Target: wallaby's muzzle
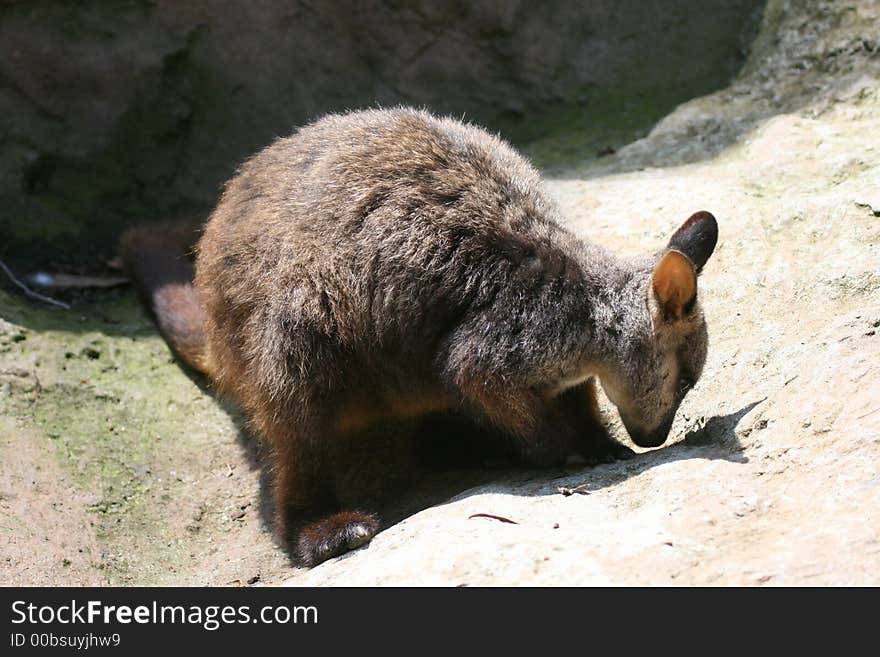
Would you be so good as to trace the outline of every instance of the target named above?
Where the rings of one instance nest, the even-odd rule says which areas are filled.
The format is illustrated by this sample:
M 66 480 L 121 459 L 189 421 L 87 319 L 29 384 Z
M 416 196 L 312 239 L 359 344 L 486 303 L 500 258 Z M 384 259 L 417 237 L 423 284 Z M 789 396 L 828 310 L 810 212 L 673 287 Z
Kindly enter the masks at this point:
M 628 426 L 626 427 L 632 441 L 638 446 L 645 448 L 659 447 L 665 442 L 671 427 L 674 416 L 663 423 L 660 427 L 653 431 L 646 433 L 632 429 Z M 623 423 L 626 426 L 626 422 Z

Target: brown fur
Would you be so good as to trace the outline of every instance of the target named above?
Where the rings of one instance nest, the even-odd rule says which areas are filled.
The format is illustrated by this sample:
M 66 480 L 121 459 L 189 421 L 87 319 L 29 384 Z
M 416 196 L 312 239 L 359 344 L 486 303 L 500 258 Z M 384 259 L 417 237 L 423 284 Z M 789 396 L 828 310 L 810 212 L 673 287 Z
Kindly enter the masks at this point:
M 705 348 L 681 350 L 691 336 L 704 342 L 702 315 L 693 306 L 673 320 L 647 315 L 654 258 L 626 262 L 564 230 L 535 170 L 505 143 L 475 127 L 405 108 L 328 116 L 277 142 L 246 162 L 229 182 L 198 243 L 194 290 L 182 283 L 183 261 L 156 254 L 154 238 L 138 232 L 126 238 L 126 258 L 142 288 L 148 291 L 162 331 L 185 360 L 210 374 L 222 393 L 241 403 L 272 450 L 278 525 L 295 555 L 309 566 L 367 541 L 378 529 L 378 519 L 370 512 L 341 510 L 333 483 L 333 448 L 377 424 L 448 410 L 507 434 L 530 464 L 560 465 L 573 450 L 591 461 L 630 457 L 634 452 L 612 440 L 600 422 L 594 377 L 608 378 L 619 401 L 632 407 L 630 424 L 654 442 L 681 399 L 654 403 L 643 417 L 629 400 L 647 396 L 657 363 L 673 360 L 680 376 L 698 377 Z M 688 236 L 677 233 L 683 253 L 696 238 L 705 252 L 715 222 L 710 216 L 688 224 Z M 168 280 L 137 265 L 150 260 L 173 271 Z M 664 291 L 678 298 L 674 280 Z M 697 353 L 693 363 L 677 353 Z
M 206 352 L 205 315 L 193 285 L 194 271 L 190 256 L 198 237 L 198 227 L 190 222 L 170 222 L 157 225 L 137 227 L 126 232 L 120 242 L 120 252 L 127 272 L 134 282 L 141 298 L 154 314 L 162 334 L 182 360 L 197 371 L 210 375 L 211 371 Z

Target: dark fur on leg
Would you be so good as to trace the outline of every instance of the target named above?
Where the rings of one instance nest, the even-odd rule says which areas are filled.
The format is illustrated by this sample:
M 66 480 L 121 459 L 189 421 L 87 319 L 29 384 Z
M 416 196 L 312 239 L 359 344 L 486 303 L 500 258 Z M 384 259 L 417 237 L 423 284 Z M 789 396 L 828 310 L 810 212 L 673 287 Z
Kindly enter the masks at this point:
M 316 437 L 327 431 L 316 415 L 301 411 L 296 433 L 287 429 L 295 422 L 277 422 L 274 417 L 264 421 L 264 432 L 274 444 L 276 520 L 281 534 L 285 539 L 291 557 L 302 565 L 310 567 L 368 543 L 380 528 L 379 517 L 366 511 L 341 511 L 333 480 L 334 465 L 323 449 L 313 448 L 310 452 L 303 451 L 302 446 L 320 444 Z
M 522 461 L 527 465 L 541 467 L 557 467 L 565 464 L 575 438 L 575 430 L 563 415 L 558 412 L 556 403 L 549 402 L 528 388 L 512 389 L 486 379 L 469 379 L 466 375 L 456 377 L 461 396 L 475 412 L 498 430 L 508 435 L 515 446 Z

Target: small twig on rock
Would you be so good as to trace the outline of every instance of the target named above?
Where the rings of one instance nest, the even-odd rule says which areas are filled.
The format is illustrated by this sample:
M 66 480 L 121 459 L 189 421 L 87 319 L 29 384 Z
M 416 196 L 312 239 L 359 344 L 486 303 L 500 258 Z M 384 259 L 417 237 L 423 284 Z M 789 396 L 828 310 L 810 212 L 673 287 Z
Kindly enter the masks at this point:
M 558 492 L 565 496 L 570 496 L 576 494 L 588 495 L 590 491 L 586 490 L 589 484 L 585 483 L 572 488 L 564 487 L 558 487 Z
M 861 208 L 867 209 L 870 212 L 875 216 L 880 218 L 880 209 L 875 208 L 871 202 L 865 202 L 855 201 L 855 205 Z
M 35 386 L 34 389 L 37 395 L 39 395 L 42 393 L 43 389 L 41 382 L 39 378 L 35 366 L 32 370 L 32 374 L 35 382 Z
M 2 260 L 0 260 L 0 269 L 2 269 L 6 275 L 15 285 L 21 289 L 26 296 L 67 310 L 71 309 L 70 305 L 43 295 L 33 291 L 18 279 L 14 275 Z
M 505 523 L 512 524 L 518 524 L 517 522 L 505 517 L 500 516 L 492 514 L 482 513 L 477 513 L 469 516 L 469 519 L 476 518 L 485 518 L 497 520 Z
M 855 419 L 859 420 L 863 419 L 879 411 L 880 411 L 880 407 L 866 413 L 862 415 Z

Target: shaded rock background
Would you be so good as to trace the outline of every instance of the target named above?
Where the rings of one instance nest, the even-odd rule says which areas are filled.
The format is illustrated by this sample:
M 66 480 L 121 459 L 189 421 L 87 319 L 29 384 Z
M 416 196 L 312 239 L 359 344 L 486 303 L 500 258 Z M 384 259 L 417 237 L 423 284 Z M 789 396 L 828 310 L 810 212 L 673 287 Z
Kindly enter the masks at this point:
M 51 262 L 94 267 L 112 253 L 121 225 L 185 211 L 208 213 L 222 185 L 242 159 L 324 112 L 379 104 L 412 103 L 476 120 L 522 143 L 543 138 L 542 158 L 550 162 L 562 154 L 584 156 L 603 146 L 623 144 L 686 98 L 722 87 L 740 67 L 758 19 L 763 0 L 550 1 L 537 5 L 521 0 L 483 2 L 418 0 L 278 1 L 143 0 L 68 2 L 32 0 L 0 3 L 0 254 L 15 263 Z M 598 120 L 606 124 L 601 144 L 590 143 Z
M 453 497 L 405 517 L 362 549 L 309 571 L 293 571 L 269 532 L 255 447 L 239 429 L 241 420 L 181 371 L 129 293 L 78 305 L 75 314 L 45 309 L 0 290 L 0 579 L 3 583 L 366 584 L 877 584 L 880 579 L 880 189 L 880 5 L 872 0 L 769 0 L 753 49 L 741 73 L 724 89 L 685 103 L 663 118 L 647 135 L 602 158 L 557 159 L 548 169 L 548 187 L 577 232 L 625 253 L 656 249 L 694 209 L 711 209 L 720 220 L 719 246 L 699 282 L 712 340 L 705 374 L 681 407 L 667 445 L 625 463 L 554 471 L 504 471 L 455 475 L 444 490 L 458 489 Z M 433 493 L 425 490 L 401 501 L 418 509 Z M 612 407 L 604 405 L 608 420 L 625 437 Z M 516 525 L 471 515 L 482 513 L 510 518 Z M 586 494 L 561 495 L 559 487 L 578 488 Z M 547 140 L 529 152 L 546 153 Z

